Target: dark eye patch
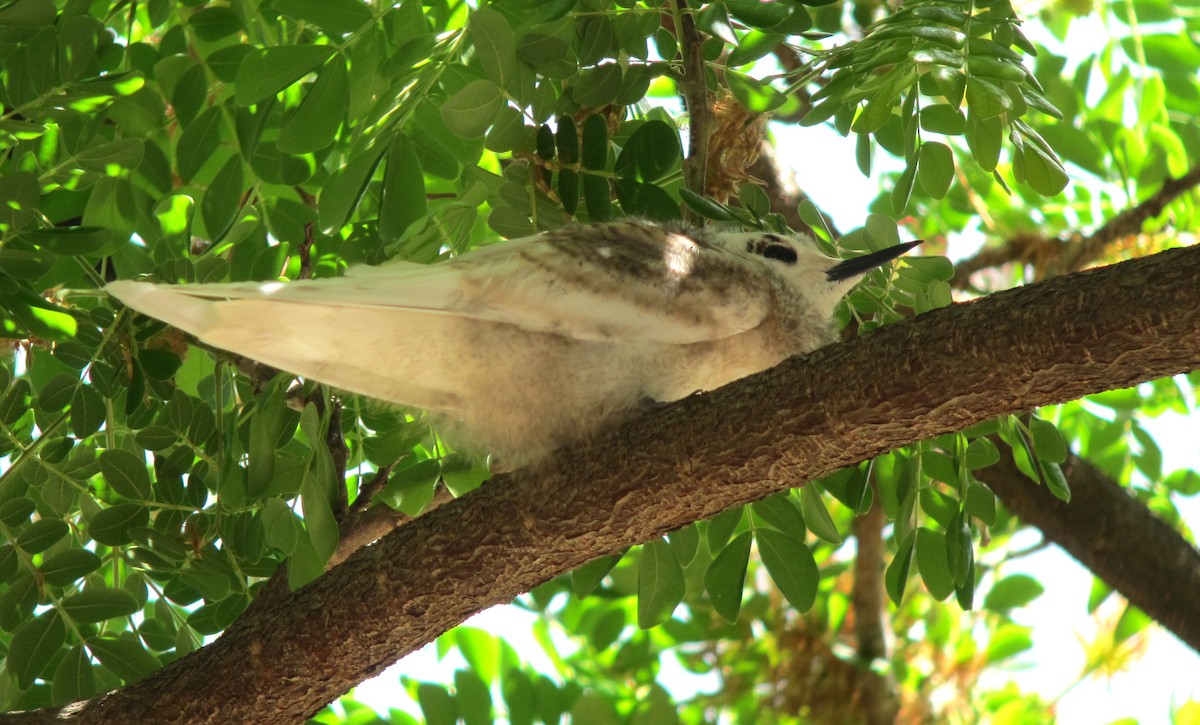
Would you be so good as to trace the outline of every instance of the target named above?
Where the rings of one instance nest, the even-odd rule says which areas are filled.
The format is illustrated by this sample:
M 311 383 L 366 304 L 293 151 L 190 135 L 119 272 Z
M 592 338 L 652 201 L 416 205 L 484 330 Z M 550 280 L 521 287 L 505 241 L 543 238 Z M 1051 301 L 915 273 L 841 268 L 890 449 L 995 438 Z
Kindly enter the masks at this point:
M 797 254 L 795 250 L 789 246 L 781 244 L 770 244 L 764 247 L 761 252 L 762 256 L 789 264 L 794 264 L 797 260 Z

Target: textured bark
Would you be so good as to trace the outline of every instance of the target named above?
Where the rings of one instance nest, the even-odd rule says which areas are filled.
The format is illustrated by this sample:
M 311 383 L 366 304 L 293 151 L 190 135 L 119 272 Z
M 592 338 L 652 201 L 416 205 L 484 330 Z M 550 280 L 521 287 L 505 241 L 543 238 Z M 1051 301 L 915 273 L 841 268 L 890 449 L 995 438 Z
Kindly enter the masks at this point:
M 1070 504 L 1055 498 L 1046 488 L 1031 481 L 1019 470 L 1009 450 L 1001 444 L 1002 457 L 999 463 L 976 473 L 1022 521 L 1038 527 L 1042 533 L 1130 601 L 1196 651 L 1200 653 L 1200 610 L 1194 605 L 1200 588 L 1200 552 L 1177 532 L 1152 515 L 1150 510 L 1097 468 L 1074 455 L 1062 466 L 1072 493 Z
M 1106 268 L 1071 275 L 933 312 L 818 351 L 708 394 L 693 397 L 642 418 L 596 442 L 558 455 L 539 468 L 500 476 L 478 490 L 400 528 L 274 606 L 243 617 L 213 643 L 127 688 L 41 716 L 59 722 L 299 722 L 350 688 L 484 608 L 506 601 L 590 560 L 909 443 L 959 429 L 990 418 L 1200 368 L 1200 307 L 1194 303 L 1200 275 L 1200 248 L 1175 250 Z

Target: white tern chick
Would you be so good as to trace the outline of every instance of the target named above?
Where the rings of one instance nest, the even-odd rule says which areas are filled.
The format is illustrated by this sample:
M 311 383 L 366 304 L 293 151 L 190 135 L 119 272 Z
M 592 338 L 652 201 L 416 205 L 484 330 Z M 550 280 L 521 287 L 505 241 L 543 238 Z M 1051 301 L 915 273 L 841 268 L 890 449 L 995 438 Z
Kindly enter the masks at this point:
M 910 242 L 842 262 L 819 253 L 811 241 L 761 232 L 743 233 L 684 229 L 636 220 L 565 228 L 482 248 L 434 265 L 399 262 L 350 268 L 344 277 L 292 282 L 168 285 L 129 281 L 112 282 L 105 289 L 127 306 L 186 331 L 209 344 L 347 391 L 434 412 L 450 424 L 450 440 L 491 451 L 509 466 L 530 462 L 625 416 L 646 400 L 666 402 L 715 388 L 831 342 L 832 310 L 860 274 L 899 256 L 918 242 Z

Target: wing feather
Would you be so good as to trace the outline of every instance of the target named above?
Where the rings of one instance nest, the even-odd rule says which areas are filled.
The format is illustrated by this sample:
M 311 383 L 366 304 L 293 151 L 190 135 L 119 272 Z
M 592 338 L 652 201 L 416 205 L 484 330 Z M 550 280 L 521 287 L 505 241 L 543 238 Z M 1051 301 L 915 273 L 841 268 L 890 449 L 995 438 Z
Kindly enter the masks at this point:
M 687 344 L 725 338 L 757 327 L 771 312 L 772 297 L 769 280 L 755 273 L 759 266 L 718 246 L 652 225 L 624 223 L 571 228 L 479 249 L 434 266 L 395 261 L 378 267 L 352 267 L 344 277 L 290 282 L 185 285 L 173 288 L 174 293 L 213 300 L 260 300 L 350 308 L 391 309 L 455 316 L 515 325 L 529 331 L 548 332 L 583 340 Z M 143 312 L 171 322 L 170 312 L 130 305 Z M 116 282 L 108 288 L 121 299 L 123 288 Z M 189 307 L 189 316 L 203 314 Z

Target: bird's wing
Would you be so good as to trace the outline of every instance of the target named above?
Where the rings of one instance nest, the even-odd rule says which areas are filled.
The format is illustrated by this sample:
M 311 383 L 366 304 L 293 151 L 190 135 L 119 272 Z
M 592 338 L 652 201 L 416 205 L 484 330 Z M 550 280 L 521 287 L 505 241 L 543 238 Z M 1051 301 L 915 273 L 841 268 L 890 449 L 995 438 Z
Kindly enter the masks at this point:
M 649 225 L 617 224 L 574 228 L 483 248 L 434 266 L 393 261 L 379 267 L 353 267 L 345 277 L 294 282 L 185 285 L 172 290 L 192 297 L 229 300 L 250 299 L 351 308 L 391 309 L 447 315 L 512 324 L 529 331 L 548 332 L 582 340 L 651 342 L 685 344 L 725 338 L 758 326 L 769 315 L 772 302 L 770 284 L 758 266 L 717 247 Z M 132 305 L 143 312 L 170 322 L 170 316 Z

